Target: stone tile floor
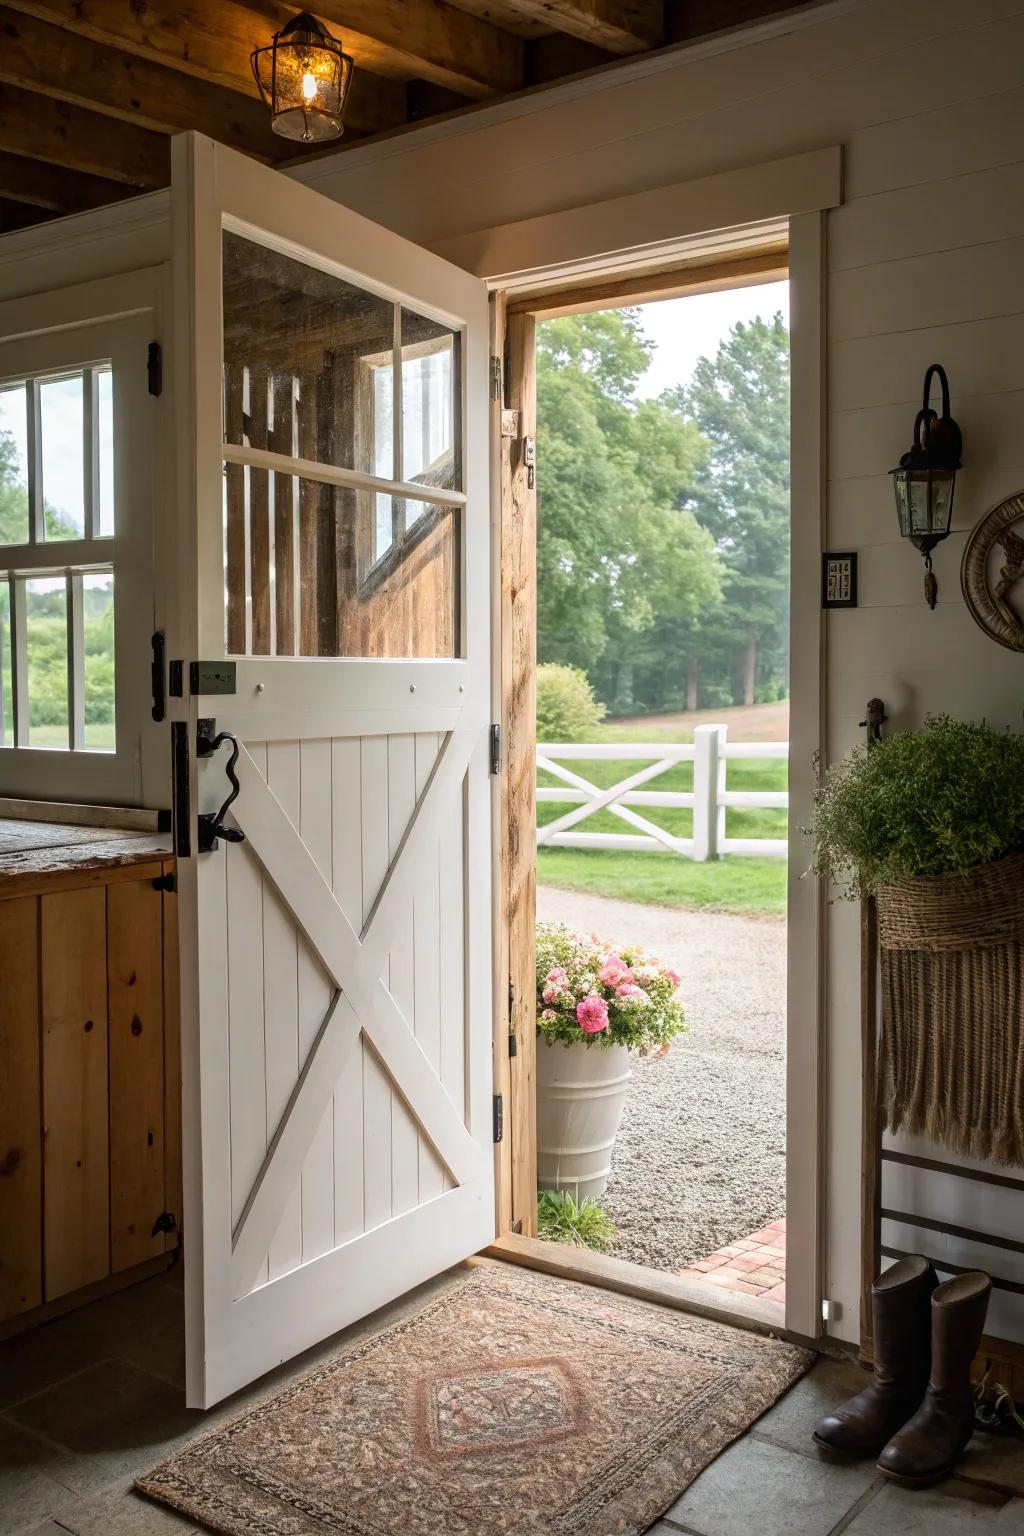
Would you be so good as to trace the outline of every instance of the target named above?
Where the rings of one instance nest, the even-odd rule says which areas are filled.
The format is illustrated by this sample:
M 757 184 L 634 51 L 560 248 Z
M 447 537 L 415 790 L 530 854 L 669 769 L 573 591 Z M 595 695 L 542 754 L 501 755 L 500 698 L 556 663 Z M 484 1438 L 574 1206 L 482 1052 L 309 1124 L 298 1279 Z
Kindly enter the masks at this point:
M 732 1292 L 757 1296 L 784 1306 L 785 1288 L 786 1222 L 782 1219 L 716 1250 L 705 1258 L 683 1268 L 680 1273 L 691 1278 L 705 1281 Z
M 132 1493 L 132 1479 L 188 1438 L 297 1376 L 339 1346 L 337 1337 L 205 1415 L 183 1407 L 183 1336 L 179 1272 L 171 1272 L 0 1345 L 0 1536 L 190 1536 L 195 1526 Z M 818 1459 L 809 1435 L 819 1415 L 863 1385 L 865 1375 L 855 1364 L 823 1358 L 776 1406 L 699 1477 L 654 1528 L 652 1536 L 883 1536 L 1024 1536 L 1024 1442 L 978 1435 L 957 1476 L 937 1490 L 911 1494 L 884 1483 L 871 1464 L 837 1466 Z M 349 1331 L 347 1338 L 376 1328 L 455 1278 L 445 1276 Z

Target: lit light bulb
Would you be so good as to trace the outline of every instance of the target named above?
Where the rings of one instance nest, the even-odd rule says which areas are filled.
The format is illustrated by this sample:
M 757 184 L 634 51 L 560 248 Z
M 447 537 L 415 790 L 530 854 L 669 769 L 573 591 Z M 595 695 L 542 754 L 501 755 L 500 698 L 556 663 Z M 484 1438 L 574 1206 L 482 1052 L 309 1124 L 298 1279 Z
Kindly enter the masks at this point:
M 303 74 L 302 83 L 302 91 L 303 97 L 306 102 L 310 102 L 314 100 L 317 94 L 317 81 L 315 76 L 311 71 L 307 71 Z

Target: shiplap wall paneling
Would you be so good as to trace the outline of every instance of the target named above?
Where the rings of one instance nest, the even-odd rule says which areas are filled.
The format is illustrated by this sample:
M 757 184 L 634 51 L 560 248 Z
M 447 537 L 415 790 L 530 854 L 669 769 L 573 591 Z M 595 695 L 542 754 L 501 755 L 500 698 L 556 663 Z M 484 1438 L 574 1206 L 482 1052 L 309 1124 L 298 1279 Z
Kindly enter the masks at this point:
M 38 941 L 38 901 L 34 896 L 5 901 L 0 908 L 0 1159 L 0 1320 L 15 1316 L 42 1303 L 42 1128 L 41 1121 Z
M 110 1212 L 108 1098 L 108 1026 L 104 888 L 98 887 L 46 894 L 40 900 L 42 1003 L 42 1093 L 44 1133 L 44 1253 L 45 1299 L 49 1301 L 104 1277 L 110 1270 Z
M 165 1209 L 163 930 L 163 894 L 148 881 L 116 882 L 107 887 L 107 949 L 109 1032 L 110 1268 L 114 1274 L 164 1252 L 164 1232 L 154 1229 L 155 1218 Z

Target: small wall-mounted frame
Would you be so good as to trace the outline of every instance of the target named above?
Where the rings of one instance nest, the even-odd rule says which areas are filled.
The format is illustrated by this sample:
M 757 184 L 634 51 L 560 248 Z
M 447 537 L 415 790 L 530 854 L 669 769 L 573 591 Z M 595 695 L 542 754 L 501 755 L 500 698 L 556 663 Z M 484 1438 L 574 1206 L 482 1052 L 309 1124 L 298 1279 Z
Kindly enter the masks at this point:
M 857 606 L 857 552 L 825 552 L 822 556 L 822 608 L 851 608 Z

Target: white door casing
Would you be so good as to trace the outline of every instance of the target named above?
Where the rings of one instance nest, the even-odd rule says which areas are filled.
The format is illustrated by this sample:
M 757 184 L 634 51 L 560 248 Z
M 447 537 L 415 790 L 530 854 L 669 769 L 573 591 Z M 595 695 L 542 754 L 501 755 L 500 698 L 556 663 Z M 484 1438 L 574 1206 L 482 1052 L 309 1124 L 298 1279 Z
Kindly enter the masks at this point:
M 225 462 L 252 477 L 274 468 L 303 494 L 311 483 L 374 496 L 392 494 L 461 522 L 453 657 L 251 655 L 235 650 L 236 692 L 183 700 L 178 717 L 189 721 L 192 808 L 214 809 L 227 792 L 224 749 L 196 765 L 196 721 L 210 717 L 239 739 L 238 794 L 228 819 L 246 838 L 208 852 L 179 857 L 183 1031 L 187 1393 L 190 1405 L 208 1405 L 486 1244 L 493 1236 L 490 931 L 488 317 L 485 287 L 472 277 L 312 191 L 196 134 L 175 140 L 172 197 L 178 441 L 178 562 L 171 656 L 215 661 L 225 658 Z M 225 436 L 221 252 L 224 230 L 308 268 L 312 293 L 326 273 L 455 333 L 460 363 L 452 367 L 462 483 L 403 482 L 399 421 L 391 476 L 324 462 L 297 445 L 289 456 Z M 405 378 L 396 319 L 397 417 Z

